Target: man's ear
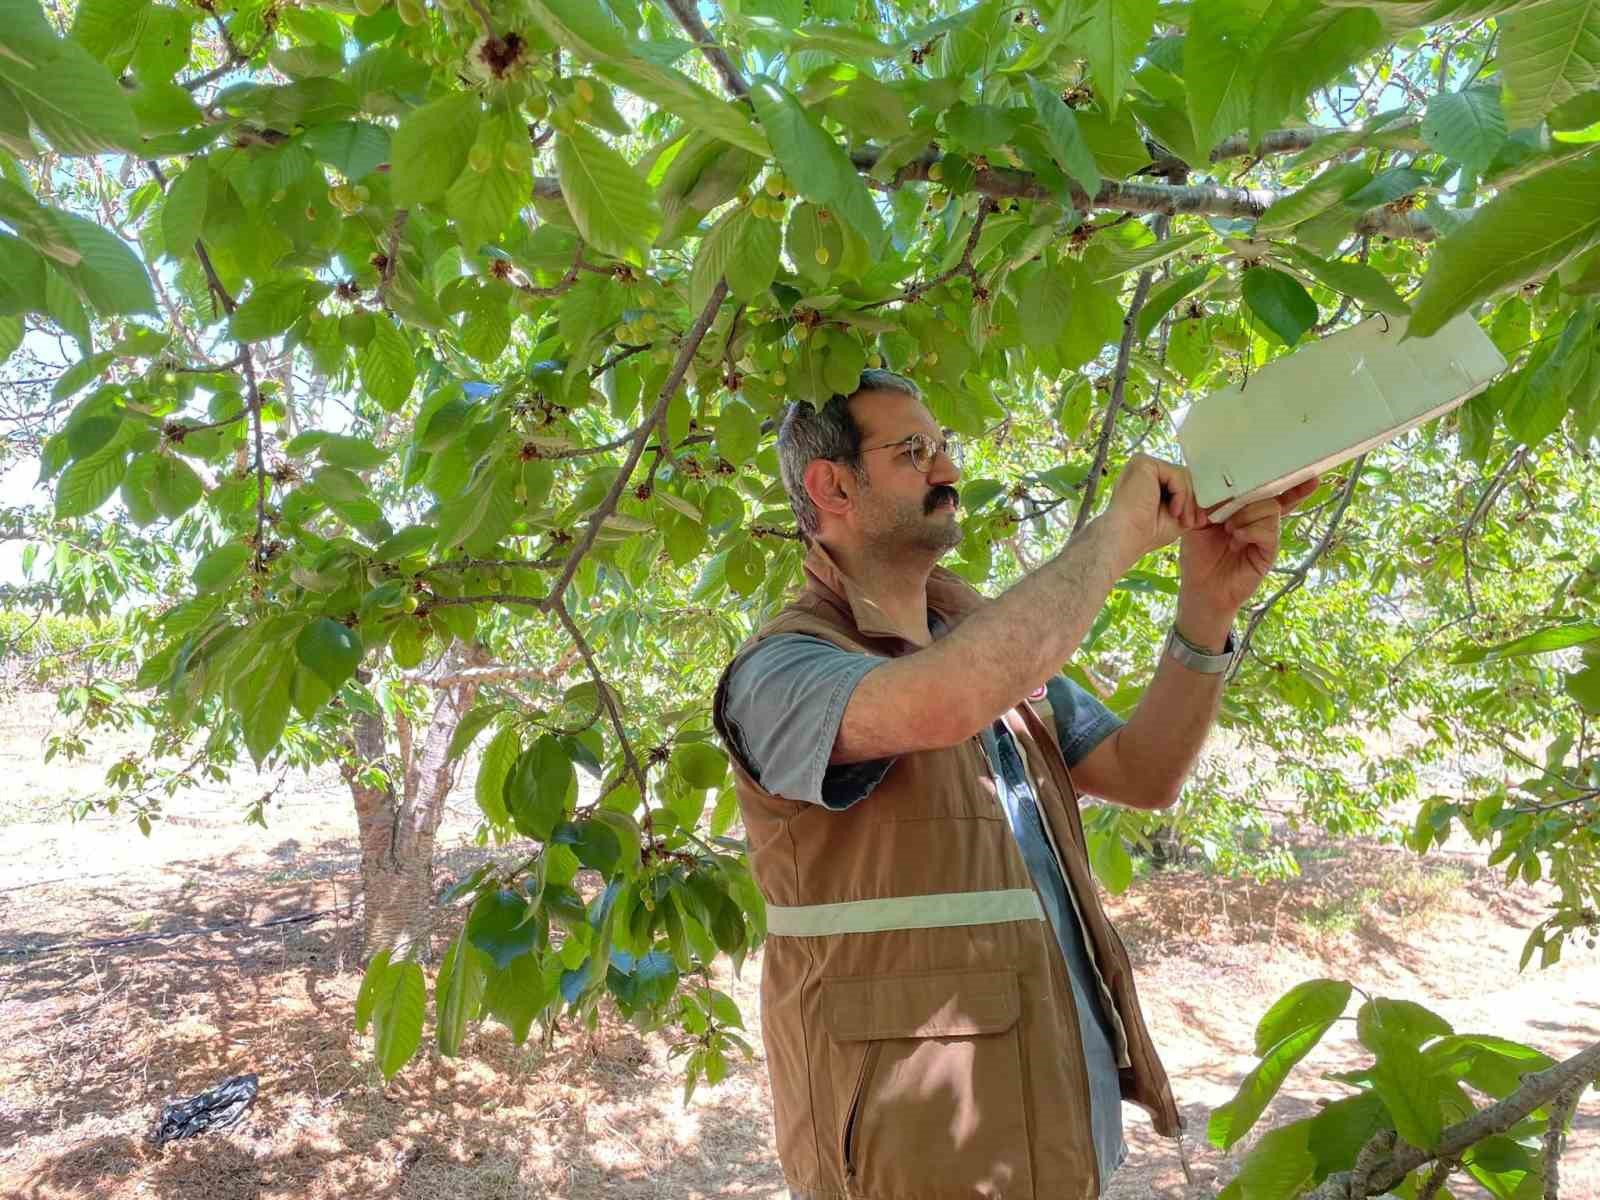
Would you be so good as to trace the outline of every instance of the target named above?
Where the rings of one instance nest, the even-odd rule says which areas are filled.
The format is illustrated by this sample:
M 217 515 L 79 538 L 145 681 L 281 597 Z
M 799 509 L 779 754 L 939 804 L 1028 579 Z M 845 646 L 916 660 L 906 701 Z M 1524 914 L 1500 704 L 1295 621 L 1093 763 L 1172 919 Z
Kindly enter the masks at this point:
M 814 459 L 807 466 L 803 475 L 803 484 L 812 503 L 819 511 L 840 517 L 849 510 L 853 503 L 853 496 L 857 482 L 847 466 L 825 459 Z

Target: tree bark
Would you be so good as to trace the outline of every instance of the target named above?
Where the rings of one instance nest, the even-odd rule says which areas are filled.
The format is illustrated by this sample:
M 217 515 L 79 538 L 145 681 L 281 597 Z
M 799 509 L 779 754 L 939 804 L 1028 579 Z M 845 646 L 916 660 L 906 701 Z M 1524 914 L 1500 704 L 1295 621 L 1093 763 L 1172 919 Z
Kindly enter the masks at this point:
M 464 681 L 437 689 L 430 718 L 419 741 L 401 716 L 397 719 L 398 765 L 389 753 L 387 725 L 381 712 L 356 713 L 350 737 L 351 760 L 342 769 L 354 803 L 360 848 L 364 922 L 363 959 L 383 949 L 396 958 L 409 956 L 425 962 L 430 956 L 433 907 L 433 854 L 436 835 L 459 764 L 450 762 L 448 750 L 458 726 L 475 701 L 478 679 L 469 674 Z M 445 669 L 482 666 L 486 658 L 481 649 L 474 646 Z M 373 765 L 385 766 L 386 781 L 378 785 L 362 777 Z

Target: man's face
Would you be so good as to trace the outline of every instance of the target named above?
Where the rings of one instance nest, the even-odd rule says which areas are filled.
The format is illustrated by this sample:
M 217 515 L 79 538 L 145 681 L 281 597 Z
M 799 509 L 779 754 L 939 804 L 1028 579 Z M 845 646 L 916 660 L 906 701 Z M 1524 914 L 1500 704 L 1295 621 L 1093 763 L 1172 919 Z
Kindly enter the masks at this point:
M 862 468 L 868 483 L 857 493 L 856 523 L 866 544 L 891 555 L 907 551 L 943 553 L 959 545 L 963 535 L 957 519 L 959 470 L 946 454 L 938 454 L 926 475 L 915 467 L 909 445 L 893 445 L 918 432 L 942 444 L 945 434 L 924 406 L 913 397 L 894 391 L 863 392 L 851 401 L 851 413 L 862 435 Z

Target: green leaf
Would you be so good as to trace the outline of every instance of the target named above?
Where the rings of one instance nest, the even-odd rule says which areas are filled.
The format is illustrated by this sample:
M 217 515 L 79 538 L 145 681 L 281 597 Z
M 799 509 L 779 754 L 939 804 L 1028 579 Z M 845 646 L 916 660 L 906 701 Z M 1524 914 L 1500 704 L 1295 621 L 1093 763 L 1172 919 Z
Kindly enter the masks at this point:
M 439 202 L 465 167 L 476 136 L 482 111 L 476 93 L 469 91 L 452 93 L 410 112 L 401 122 L 392 137 L 390 185 L 396 206 Z
M 79 263 L 58 268 L 75 286 L 100 316 L 157 312 L 155 298 L 146 269 L 130 247 L 112 232 L 71 213 L 58 211 L 54 214 L 62 222 L 81 256 Z
M 1116 234 L 1096 240 L 1085 254 L 1082 260 L 1092 280 L 1097 283 L 1115 280 L 1130 272 L 1159 264 L 1181 253 L 1208 235 L 1199 231 L 1188 234 L 1131 245 L 1117 239 Z
M 1277 1000 L 1260 1019 L 1255 1030 L 1255 1054 L 1265 1056 L 1274 1045 L 1304 1028 L 1333 1021 L 1343 1014 L 1353 989 L 1349 982 L 1324 978 L 1306 981 L 1292 988 Z
M 1410 310 L 1383 274 L 1364 263 L 1324 259 L 1297 245 L 1291 251 L 1294 261 L 1321 283 L 1340 294 L 1350 296 L 1365 308 L 1392 316 L 1406 316 Z
M 1123 179 L 1150 163 L 1151 159 L 1133 113 L 1125 108 L 1113 118 L 1099 112 L 1079 110 L 1075 114 L 1079 131 L 1089 148 L 1102 175 L 1115 179 Z
M 1287 345 L 1292 346 L 1317 322 L 1318 307 L 1294 277 L 1270 268 L 1255 267 L 1245 271 L 1241 286 L 1243 298 L 1253 313 Z
M 397 412 L 404 404 L 414 386 L 417 372 L 413 353 L 405 336 L 391 320 L 380 320 L 374 323 L 372 336 L 358 357 L 357 364 L 362 387 L 387 412 Z
M 858 232 L 875 255 L 883 253 L 888 238 L 869 190 L 841 146 L 795 98 L 767 76 L 758 75 L 751 85 L 751 100 L 785 176 L 809 199 L 824 206 Z
M 466 753 L 478 736 L 499 714 L 501 710 L 496 706 L 479 702 L 463 718 L 452 735 L 447 751 L 447 760 L 453 762 Z
M 716 428 L 716 442 L 719 455 L 737 467 L 753 460 L 760 436 L 761 420 L 750 406 L 739 400 L 731 399 L 722 406 Z
M 390 949 L 381 949 L 372 956 L 365 969 L 355 1004 L 354 1016 L 356 1031 L 362 1034 L 370 1022 L 379 992 L 388 969 L 391 953 Z
M 736 545 L 729 551 L 724 566 L 724 574 L 729 586 L 737 595 L 746 596 L 752 595 L 765 576 L 765 560 L 759 547 L 752 541 L 747 540 Z
M 487 980 L 487 956 L 468 939 L 467 931 L 464 927 L 447 949 L 441 963 L 435 985 L 436 1007 L 436 1035 L 441 1054 L 452 1057 L 459 1053 L 468 1023 L 476 1019 L 480 1013 Z
M 162 241 L 169 256 L 176 258 L 192 253 L 194 245 L 201 233 L 211 181 L 207 160 L 203 157 L 192 160 L 189 166 L 171 182 L 161 209 Z
M 220 590 L 233 582 L 243 570 L 251 555 L 250 548 L 240 543 L 235 542 L 222 545 L 203 555 L 193 568 L 192 577 L 196 587 L 202 593 Z
M 308 624 L 296 639 L 295 650 L 298 659 L 314 672 L 332 691 L 337 691 L 354 673 L 361 660 L 363 649 L 360 637 L 355 631 L 328 617 L 320 617 Z
M 66 155 L 90 155 L 104 151 L 139 149 L 139 130 L 128 95 L 117 85 L 110 72 L 76 41 L 53 40 L 48 46 L 25 46 L 20 54 L 9 48 L 0 54 L 0 80 L 7 84 L 44 138 L 59 152 Z M 14 18 L 11 11 L 0 12 L 0 23 L 8 23 Z M 25 1 L 7 6 L 7 10 L 25 6 L 38 9 Z
M 420 1044 L 425 1009 L 426 985 L 421 968 L 416 962 L 391 963 L 378 988 L 373 1010 L 377 1061 L 385 1078 L 392 1078 L 415 1053 Z
M 1292 1200 L 1305 1194 L 1305 1189 L 1314 1181 L 1317 1167 L 1316 1158 L 1308 1146 L 1311 1121 L 1300 1121 L 1268 1131 L 1252 1148 L 1241 1164 L 1238 1173 L 1218 1195 L 1217 1200 Z
M 258 768 L 281 739 L 286 726 L 291 706 L 291 684 L 294 673 L 294 661 L 286 655 L 270 653 L 241 681 L 239 711 L 247 749 Z
M 1060 360 L 1064 368 L 1073 369 L 1093 359 L 1105 344 L 1120 337 L 1124 312 L 1115 290 L 1107 286 L 1093 283 L 1084 264 L 1071 259 L 1065 259 L 1058 264 L 1058 269 L 1067 275 L 1071 296 L 1066 325 L 1059 343 Z
M 1547 274 L 1575 255 L 1600 242 L 1600 152 L 1590 151 L 1579 157 L 1540 172 L 1499 193 L 1468 222 L 1436 245 L 1414 305 L 1407 336 L 1430 336 L 1454 316 L 1490 296 Z
M 1143 54 L 1153 29 L 1158 0 L 1076 0 L 1072 7 L 1077 24 L 1073 32 L 1075 43 L 1083 49 L 1097 93 L 1115 116 L 1119 99 L 1127 89 L 1135 61 Z
M 69 267 L 78 264 L 82 257 L 65 222 L 59 219 L 62 213 L 42 204 L 26 191 L 8 180 L 0 178 L 0 219 L 9 224 L 33 250 Z
M 1190 113 L 1196 148 L 1205 154 L 1228 136 L 1250 125 L 1251 101 L 1258 74 L 1261 46 L 1270 7 L 1258 0 L 1197 0 L 1190 13 L 1188 33 L 1184 43 L 1184 77 L 1188 84 Z
M 1432 149 L 1457 161 L 1469 171 L 1482 173 L 1507 141 L 1507 127 L 1497 88 L 1475 87 L 1456 93 L 1439 94 L 1430 98 L 1420 129 L 1422 138 Z
M 1235 1096 L 1211 1113 L 1207 1130 L 1208 1140 L 1219 1149 L 1227 1150 L 1239 1141 L 1257 1121 L 1267 1105 L 1280 1089 L 1290 1070 L 1314 1048 L 1334 1022 L 1328 1021 L 1301 1028 L 1271 1047 L 1258 1064 L 1245 1078 Z
M 576 777 L 570 757 L 558 740 L 549 735 L 541 735 L 533 746 L 520 754 L 506 778 L 503 793 L 505 807 L 515 827 L 526 836 L 548 841 L 576 793 Z
M 7 150 L 17 157 L 24 159 L 31 158 L 38 152 L 31 139 L 28 116 L 15 94 L 4 83 L 0 83 L 0 149 Z
M 781 228 L 779 222 L 757 218 L 747 212 L 747 218 L 724 260 L 724 273 L 730 290 L 736 299 L 748 304 L 758 300 L 771 285 L 778 271 L 781 245 Z
M 1113 829 L 1094 830 L 1088 834 L 1088 847 L 1091 865 L 1095 875 L 1112 895 L 1122 895 L 1131 884 L 1133 876 L 1133 863 L 1121 836 Z
M 1257 228 L 1264 233 L 1285 231 L 1330 209 L 1372 182 L 1372 173 L 1357 163 L 1345 163 L 1328 168 L 1302 188 L 1273 202 L 1258 219 Z
M 238 304 L 229 321 L 230 333 L 235 340 L 241 342 L 257 341 L 276 336 L 286 331 L 303 315 L 307 291 L 307 281 L 298 277 L 283 279 L 272 279 L 256 286 L 247 298 Z
M 1577 94 L 1600 85 L 1600 0 L 1546 0 L 1505 14 L 1498 19 L 1501 40 L 1496 59 L 1505 82 L 1507 119 L 1514 128 L 1537 126 L 1545 114 Z
M 203 481 L 188 464 L 178 459 L 163 455 L 153 460 L 150 482 L 150 495 L 160 516 L 172 521 L 199 503 L 204 493 Z
M 1026 345 L 1041 352 L 1055 345 L 1064 332 L 1072 305 L 1072 281 L 1070 273 L 1045 262 L 1025 281 L 1018 299 L 1019 330 Z
M 502 827 L 511 823 L 504 797 L 506 782 L 520 752 L 520 742 L 516 731 L 508 726 L 499 730 L 486 748 L 480 762 L 474 788 L 475 799 L 482 813 L 491 826 Z
M 580 125 L 557 139 L 556 160 L 563 196 L 583 239 L 602 253 L 639 263 L 661 227 L 661 213 L 653 194 L 633 166 L 589 129 Z
M 509 1029 L 518 1045 L 525 1041 L 534 1018 L 547 1007 L 556 996 L 556 978 L 544 968 L 537 956 L 529 954 L 516 958 L 509 965 L 490 974 L 484 996 L 484 1009 Z
M 1319 1179 L 1334 1171 L 1348 1169 L 1353 1163 L 1361 1148 L 1381 1129 L 1389 1127 L 1386 1110 L 1378 1097 L 1370 1091 L 1331 1102 L 1307 1122 L 1307 1145 L 1316 1162 L 1316 1174 Z
M 302 135 L 301 142 L 318 160 L 334 167 L 350 181 L 359 181 L 391 157 L 391 138 L 389 130 L 382 126 L 358 121 L 341 121 L 313 126 Z
M 671 761 L 673 769 L 692 786 L 699 789 L 707 789 L 719 786 L 727 773 L 727 756 L 711 742 L 688 742 L 677 746 L 672 750 Z
M 562 822 L 555 827 L 550 839 L 553 844 L 569 846 L 583 865 L 609 877 L 621 856 L 621 843 L 616 832 L 605 822 L 587 820 L 580 822 Z
M 1080 130 L 1074 113 L 1053 89 L 1035 79 L 1028 79 L 1028 86 L 1051 152 L 1062 168 L 1083 190 L 1087 197 L 1095 197 L 1100 187 L 1101 181 L 1098 166 Z M 1119 4 L 1106 6 L 1118 9 L 1137 6 Z
M 1388 1040 L 1397 1040 L 1415 1048 L 1432 1039 L 1450 1036 L 1454 1031 L 1446 1020 L 1415 1002 L 1377 997 L 1366 1002 L 1357 1012 L 1358 1039 L 1375 1052 Z
M 583 0 L 533 0 L 532 11 L 549 36 L 579 57 L 591 63 L 602 77 L 681 118 L 689 128 L 699 130 L 764 158 L 770 153 L 767 143 L 742 110 L 721 99 L 685 75 L 651 56 L 655 43 L 641 43 L 629 36 L 606 7 Z
M 1445 1123 L 1440 1101 L 1440 1090 L 1422 1055 L 1417 1049 L 1401 1040 L 1384 1037 L 1376 1040 L 1381 1046 L 1371 1072 L 1373 1089 L 1382 1100 L 1400 1137 L 1418 1149 L 1433 1150 L 1436 1146 Z
M 1543 654 L 1600 640 L 1600 622 L 1582 621 L 1576 623 L 1552 627 L 1487 648 L 1471 646 L 1456 655 L 1452 661 L 1459 664 Z
M 1206 282 L 1214 269 L 1209 265 L 1203 265 L 1180 275 L 1176 275 L 1150 293 L 1145 305 L 1139 312 L 1137 332 L 1139 341 L 1143 341 L 1175 306 Z
M 62 518 L 85 516 L 97 510 L 115 491 L 126 470 L 125 450 L 114 444 L 109 444 L 73 461 L 62 474 L 56 486 L 55 513 Z
M 497 968 L 503 969 L 516 959 L 532 952 L 540 941 L 540 925 L 530 918 L 531 901 L 519 892 L 506 888 L 483 892 L 474 904 L 465 926 L 464 931 L 471 944 L 489 957 Z

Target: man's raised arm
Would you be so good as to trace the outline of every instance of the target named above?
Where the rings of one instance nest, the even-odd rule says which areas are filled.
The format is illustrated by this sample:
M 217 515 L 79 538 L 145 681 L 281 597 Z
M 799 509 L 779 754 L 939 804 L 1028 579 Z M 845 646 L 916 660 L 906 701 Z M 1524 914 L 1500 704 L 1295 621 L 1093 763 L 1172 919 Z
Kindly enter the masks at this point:
M 1119 478 L 1107 511 L 1090 522 L 1058 555 L 1023 578 L 995 600 L 974 612 L 947 636 L 914 653 L 893 660 L 867 674 L 856 687 L 845 710 L 830 759 L 834 764 L 864 761 L 953 745 L 971 736 L 1057 673 L 1083 640 L 1118 578 L 1145 554 L 1166 545 L 1207 520 L 1196 505 L 1186 469 L 1141 454 L 1130 461 Z

